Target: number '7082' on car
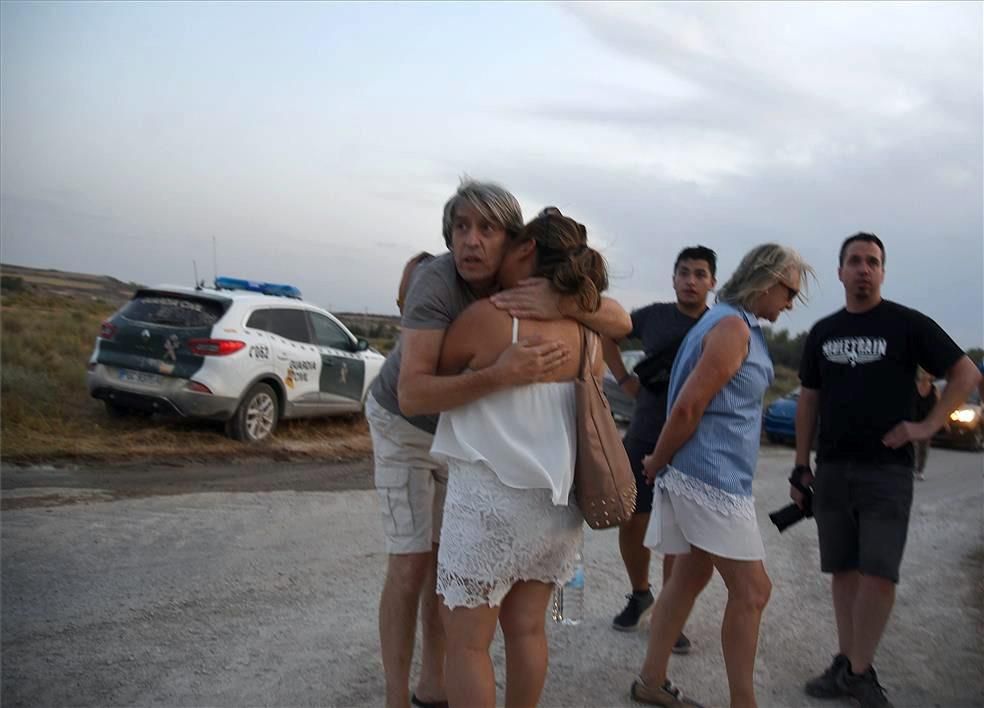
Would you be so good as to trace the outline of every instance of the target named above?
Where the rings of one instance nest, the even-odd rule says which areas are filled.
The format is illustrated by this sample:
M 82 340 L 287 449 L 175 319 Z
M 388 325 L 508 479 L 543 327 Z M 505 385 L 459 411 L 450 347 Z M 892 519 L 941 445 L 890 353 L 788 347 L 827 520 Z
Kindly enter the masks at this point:
M 299 292 L 290 287 L 219 278 L 215 288 L 163 286 L 138 290 L 130 301 L 103 323 L 88 365 L 88 385 L 91 396 L 103 400 L 110 415 L 159 412 L 199 419 L 225 421 L 227 432 L 234 438 L 252 442 L 270 437 L 280 419 L 352 413 L 362 410 L 368 390 L 385 358 L 355 336 L 329 312 L 301 300 Z

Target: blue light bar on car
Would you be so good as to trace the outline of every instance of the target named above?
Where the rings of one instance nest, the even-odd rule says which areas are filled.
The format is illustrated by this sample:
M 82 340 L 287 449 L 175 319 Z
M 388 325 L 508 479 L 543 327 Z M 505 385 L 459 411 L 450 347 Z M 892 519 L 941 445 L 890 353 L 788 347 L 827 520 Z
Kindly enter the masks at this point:
M 242 290 L 259 293 L 267 295 L 273 295 L 301 299 L 301 292 L 297 287 L 289 285 L 272 283 L 235 278 L 225 277 L 224 276 L 215 278 L 215 285 L 217 289 L 238 290 Z

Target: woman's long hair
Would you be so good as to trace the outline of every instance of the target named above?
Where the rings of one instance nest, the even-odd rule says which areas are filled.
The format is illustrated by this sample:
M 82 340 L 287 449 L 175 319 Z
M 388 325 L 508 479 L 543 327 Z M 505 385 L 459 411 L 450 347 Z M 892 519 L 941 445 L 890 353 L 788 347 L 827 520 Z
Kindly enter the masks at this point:
M 516 243 L 529 239 L 533 240 L 536 246 L 537 264 L 534 275 L 547 278 L 559 293 L 574 296 L 580 309 L 587 312 L 595 312 L 601 305 L 601 293 L 608 288 L 607 265 L 602 255 L 587 245 L 587 236 L 585 227 L 571 218 L 561 215 L 558 210 L 552 210 L 531 221 L 520 233 Z

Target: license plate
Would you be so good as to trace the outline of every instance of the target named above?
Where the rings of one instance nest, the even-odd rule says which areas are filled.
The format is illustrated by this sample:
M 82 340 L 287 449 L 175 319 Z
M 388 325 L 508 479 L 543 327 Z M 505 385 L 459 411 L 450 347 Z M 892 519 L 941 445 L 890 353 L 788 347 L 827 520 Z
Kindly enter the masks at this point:
M 160 386 L 162 382 L 162 377 L 156 374 L 145 372 L 126 369 L 119 369 L 119 380 L 127 382 L 151 386 Z

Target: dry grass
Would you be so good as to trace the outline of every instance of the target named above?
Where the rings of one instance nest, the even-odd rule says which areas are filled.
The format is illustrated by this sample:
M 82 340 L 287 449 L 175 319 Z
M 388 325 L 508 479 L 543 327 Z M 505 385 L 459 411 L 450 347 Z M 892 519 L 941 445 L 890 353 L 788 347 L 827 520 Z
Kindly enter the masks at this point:
M 77 279 L 73 280 L 62 278 L 26 275 L 22 278 L 28 283 L 55 287 L 68 287 L 74 289 L 78 289 L 99 290 L 105 287 L 103 284 L 98 282 L 85 282 Z
M 23 292 L 0 297 L 0 453 L 4 462 L 36 462 L 63 459 L 102 461 L 127 461 L 153 459 L 225 459 L 254 456 L 342 459 L 367 455 L 371 449 L 367 426 L 362 416 L 317 420 L 284 421 L 274 439 L 265 444 L 249 446 L 227 439 L 221 426 L 162 418 L 126 420 L 109 419 L 101 402 L 90 398 L 86 385 L 86 367 L 100 323 L 115 310 L 111 305 L 31 292 Z

